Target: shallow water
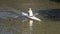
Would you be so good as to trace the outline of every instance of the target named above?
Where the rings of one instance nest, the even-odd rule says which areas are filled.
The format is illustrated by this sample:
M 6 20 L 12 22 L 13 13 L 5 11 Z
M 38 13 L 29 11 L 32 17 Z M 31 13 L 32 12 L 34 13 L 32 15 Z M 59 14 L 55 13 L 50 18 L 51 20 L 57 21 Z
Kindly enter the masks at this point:
M 11 18 L 6 20 L 4 19 L 0 19 L 0 34 L 60 34 L 60 21 L 51 21 L 47 19 L 46 18 L 39 15 L 37 17 L 41 19 L 43 21 L 41 22 L 34 21 L 32 28 L 32 30 L 30 30 L 29 24 L 29 20 L 25 20 L 15 19 Z M 27 12 L 29 10 L 27 9 L 31 7 L 33 10 L 37 9 L 35 10 L 43 9 L 47 9 L 60 8 L 60 3 L 50 2 L 52 1 L 46 0 L 0 0 L 0 6 L 3 6 L 8 7 L 6 6 L 10 7 L 15 8 L 24 12 Z M 16 14 L 15 12 L 14 16 Z M 7 15 L 7 14 L 6 13 L 6 15 Z

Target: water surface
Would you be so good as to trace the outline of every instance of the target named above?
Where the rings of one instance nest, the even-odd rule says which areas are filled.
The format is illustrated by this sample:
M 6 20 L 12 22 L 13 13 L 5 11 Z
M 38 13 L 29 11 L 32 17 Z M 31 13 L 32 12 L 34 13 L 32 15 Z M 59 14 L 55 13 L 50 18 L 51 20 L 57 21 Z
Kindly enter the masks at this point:
M 46 18 L 39 15 L 37 17 L 41 18 L 42 20 L 42 22 L 38 22 L 34 21 L 32 28 L 32 30 L 30 30 L 29 24 L 29 20 L 25 20 L 15 19 L 11 18 L 6 20 L 2 19 L 0 19 L 0 34 L 60 34 L 60 21 L 51 21 L 46 19 Z M 59 8 L 60 10 L 60 3 L 50 2 L 52 1 L 46 0 L 0 0 L 0 6 L 6 6 L 10 7 L 15 8 L 24 12 L 27 12 L 29 10 L 27 9 L 31 7 L 33 10 L 37 9 L 35 10 L 42 9 L 48 9 L 57 8 L 55 9 Z M 13 15 L 15 15 L 14 13 Z M 7 14 L 6 13 L 6 15 L 7 15 Z

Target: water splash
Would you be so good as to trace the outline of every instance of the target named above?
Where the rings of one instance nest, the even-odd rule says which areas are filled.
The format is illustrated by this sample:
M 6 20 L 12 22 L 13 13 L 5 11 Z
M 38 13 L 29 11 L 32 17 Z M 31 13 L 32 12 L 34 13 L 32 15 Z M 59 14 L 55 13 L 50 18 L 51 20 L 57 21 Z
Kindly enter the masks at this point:
M 4 19 L 8 19 L 9 17 L 16 18 L 24 18 L 21 11 L 14 8 L 6 7 L 0 7 L 0 18 Z M 23 11 L 23 13 L 24 13 L 24 12 Z

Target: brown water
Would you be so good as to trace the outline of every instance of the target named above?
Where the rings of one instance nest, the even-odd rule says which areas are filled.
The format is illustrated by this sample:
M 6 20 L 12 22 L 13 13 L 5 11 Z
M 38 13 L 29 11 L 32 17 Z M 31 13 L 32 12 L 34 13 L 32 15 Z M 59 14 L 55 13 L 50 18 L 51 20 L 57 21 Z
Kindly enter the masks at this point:
M 32 30 L 30 30 L 29 24 L 29 20 L 25 20 L 27 21 L 22 22 L 22 20 L 14 19 L 6 20 L 2 20 L 1 18 L 0 23 L 0 34 L 60 34 L 60 22 L 58 21 L 52 21 L 46 20 L 43 18 L 42 22 L 38 22 L 34 21 L 32 28 Z M 47 9 L 56 8 L 60 8 L 60 3 L 57 3 L 46 0 L 0 0 L 0 5 L 2 6 L 6 6 L 18 9 L 22 11 L 26 11 L 26 13 L 29 7 L 30 9 L 30 6 L 33 10 L 38 9 Z M 41 18 L 40 16 L 39 18 Z

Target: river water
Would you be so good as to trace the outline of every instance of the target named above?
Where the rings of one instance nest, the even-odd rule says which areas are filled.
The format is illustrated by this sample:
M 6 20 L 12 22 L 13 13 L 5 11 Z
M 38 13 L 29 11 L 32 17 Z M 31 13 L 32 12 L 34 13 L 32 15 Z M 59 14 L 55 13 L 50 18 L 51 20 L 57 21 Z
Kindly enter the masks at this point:
M 8 19 L 4 19 L 0 18 L 0 34 L 60 34 L 60 21 L 53 21 L 46 19 L 46 18 L 39 15 L 37 17 L 41 19 L 43 21 L 40 22 L 34 21 L 32 27 L 29 26 L 29 20 L 27 18 L 26 20 L 20 19 L 14 19 L 12 18 Z M 28 8 L 32 8 L 32 10 L 38 10 L 41 9 L 39 10 L 44 9 L 54 9 L 58 8 L 59 10 L 60 6 L 60 3 L 50 2 L 52 1 L 46 0 L 0 0 L 0 6 L 9 7 L 10 7 L 20 10 L 24 12 L 27 12 L 28 10 Z

